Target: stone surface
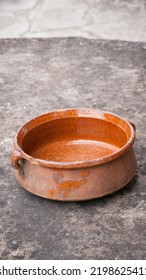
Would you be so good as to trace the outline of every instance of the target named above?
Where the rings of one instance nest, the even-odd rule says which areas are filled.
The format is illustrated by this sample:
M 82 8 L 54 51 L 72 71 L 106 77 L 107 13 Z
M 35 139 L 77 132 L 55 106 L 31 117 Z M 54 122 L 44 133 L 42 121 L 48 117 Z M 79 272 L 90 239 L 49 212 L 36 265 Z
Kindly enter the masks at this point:
M 90 40 L 80 38 L 56 39 L 0 39 L 0 156 L 1 160 L 0 169 L 0 259 L 146 259 L 146 190 L 145 186 L 146 178 L 146 96 L 145 92 L 146 88 L 146 44 L 114 41 Z M 131 182 L 126 187 L 114 194 L 94 201 L 73 203 L 66 203 L 47 200 L 33 195 L 24 190 L 16 181 L 10 159 L 13 148 L 13 139 L 18 128 L 33 117 L 51 110 L 69 107 L 83 107 L 98 108 L 115 113 L 130 120 L 136 124 L 137 130 L 137 137 L 135 148 L 138 164 L 137 174 Z
M 114 39 L 132 41 L 141 41 L 146 42 L 146 0 L 132 0 L 128 1 L 124 0 L 69 0 L 71 1 L 63 0 L 20 0 L 22 1 L 14 0 L 0 0 L 0 38 L 29 37 L 54 37 L 79 36 L 91 38 Z
M 29 23 L 26 17 L 23 15 L 19 16 L 21 15 L 15 16 L 14 14 L 10 13 L 9 12 L 5 13 L 0 12 L 0 34 L 2 38 L 13 37 L 19 37 L 19 35 L 24 33 L 28 30 L 29 26 Z

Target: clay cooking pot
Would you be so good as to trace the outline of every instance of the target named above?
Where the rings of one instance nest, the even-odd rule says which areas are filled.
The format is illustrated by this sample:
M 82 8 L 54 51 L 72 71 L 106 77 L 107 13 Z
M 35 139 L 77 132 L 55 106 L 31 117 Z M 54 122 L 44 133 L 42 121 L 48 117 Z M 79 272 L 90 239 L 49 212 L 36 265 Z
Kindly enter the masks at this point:
M 30 192 L 43 197 L 56 200 L 69 201 L 88 200 L 103 196 L 112 193 L 126 185 L 133 177 L 136 171 L 136 161 L 133 149 L 133 145 L 135 138 L 135 128 L 130 122 L 113 114 L 97 110 L 89 109 L 67 109 L 65 110 L 53 111 L 35 118 L 26 123 L 18 132 L 15 139 L 14 150 L 12 156 L 12 162 L 15 169 L 16 178 L 21 185 Z

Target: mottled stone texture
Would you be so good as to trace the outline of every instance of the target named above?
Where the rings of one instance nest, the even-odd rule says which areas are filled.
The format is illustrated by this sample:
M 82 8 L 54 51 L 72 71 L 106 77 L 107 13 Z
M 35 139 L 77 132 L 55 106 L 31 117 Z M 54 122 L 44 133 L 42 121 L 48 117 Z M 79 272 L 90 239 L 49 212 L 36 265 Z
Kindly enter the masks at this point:
M 132 43 L 128 42 L 88 40 L 80 38 L 71 38 L 61 39 L 26 39 L 0 40 L 0 160 L 0 259 L 146 259 L 146 145 L 146 62 L 146 43 Z M 10 160 L 13 138 L 18 128 L 31 118 L 54 109 L 65 108 L 67 107 L 81 107 L 98 108 L 113 112 L 134 122 L 137 128 L 137 137 L 135 148 L 138 164 L 137 174 L 130 184 L 115 194 L 89 202 L 67 203 L 46 200 L 33 195 L 24 190 L 16 181 Z
M 95 39 L 108 39 L 146 42 L 146 0 L 85 0 L 20 0 L 0 0 L 0 38 L 37 37 L 56 37 L 79 36 Z

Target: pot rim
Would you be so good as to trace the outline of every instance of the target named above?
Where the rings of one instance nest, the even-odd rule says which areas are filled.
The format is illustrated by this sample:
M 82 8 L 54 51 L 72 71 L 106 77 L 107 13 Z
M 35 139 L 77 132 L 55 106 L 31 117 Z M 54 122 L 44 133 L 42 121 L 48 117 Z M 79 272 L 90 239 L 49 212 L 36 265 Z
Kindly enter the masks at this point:
M 14 144 L 15 150 L 19 159 L 25 159 L 29 161 L 29 162 L 33 164 L 38 165 L 45 167 L 56 168 L 56 169 L 60 168 L 69 169 L 83 168 L 102 165 L 106 163 L 110 162 L 120 157 L 128 151 L 132 146 L 135 140 L 135 125 L 124 118 L 122 118 L 117 115 L 103 110 L 95 109 L 89 108 L 91 109 L 83 108 L 66 108 L 68 109 L 53 110 L 46 113 L 33 118 L 29 121 L 24 124 L 17 132 L 16 136 L 15 137 Z M 115 117 L 119 120 L 119 123 L 121 121 L 127 124 L 130 129 L 131 135 L 129 139 L 123 147 L 118 149 L 118 150 L 110 154 L 96 159 L 90 160 L 81 161 L 67 162 L 61 162 L 45 160 L 37 158 L 35 158 L 24 152 L 23 150 L 18 143 L 18 138 L 23 128 L 32 122 L 35 121 L 41 117 L 44 117 L 51 114 L 62 113 L 60 112 L 65 113 L 73 113 L 75 114 L 71 116 L 82 117 L 90 117 L 107 121 L 106 117 L 108 116 Z M 56 118 L 54 119 L 59 119 L 60 117 Z M 122 129 L 117 123 L 116 125 L 120 127 Z M 66 116 L 64 118 L 68 116 L 66 114 Z

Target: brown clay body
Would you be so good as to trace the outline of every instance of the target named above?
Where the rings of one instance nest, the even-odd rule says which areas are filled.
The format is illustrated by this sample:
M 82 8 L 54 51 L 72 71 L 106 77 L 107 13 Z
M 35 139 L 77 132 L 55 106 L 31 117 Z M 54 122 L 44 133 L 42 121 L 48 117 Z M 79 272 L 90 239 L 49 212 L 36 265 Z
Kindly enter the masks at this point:
M 135 129 L 133 125 L 127 121 L 115 115 L 102 111 L 90 109 L 69 109 L 50 112 L 48 114 L 42 115 L 26 123 L 18 132 L 15 139 L 14 151 L 12 155 L 12 161 L 16 171 L 16 177 L 19 183 L 27 190 L 35 194 L 46 198 L 65 201 L 77 201 L 93 199 L 99 197 L 112 193 L 126 185 L 133 177 L 136 171 L 136 159 L 133 149 L 133 145 L 135 138 Z

